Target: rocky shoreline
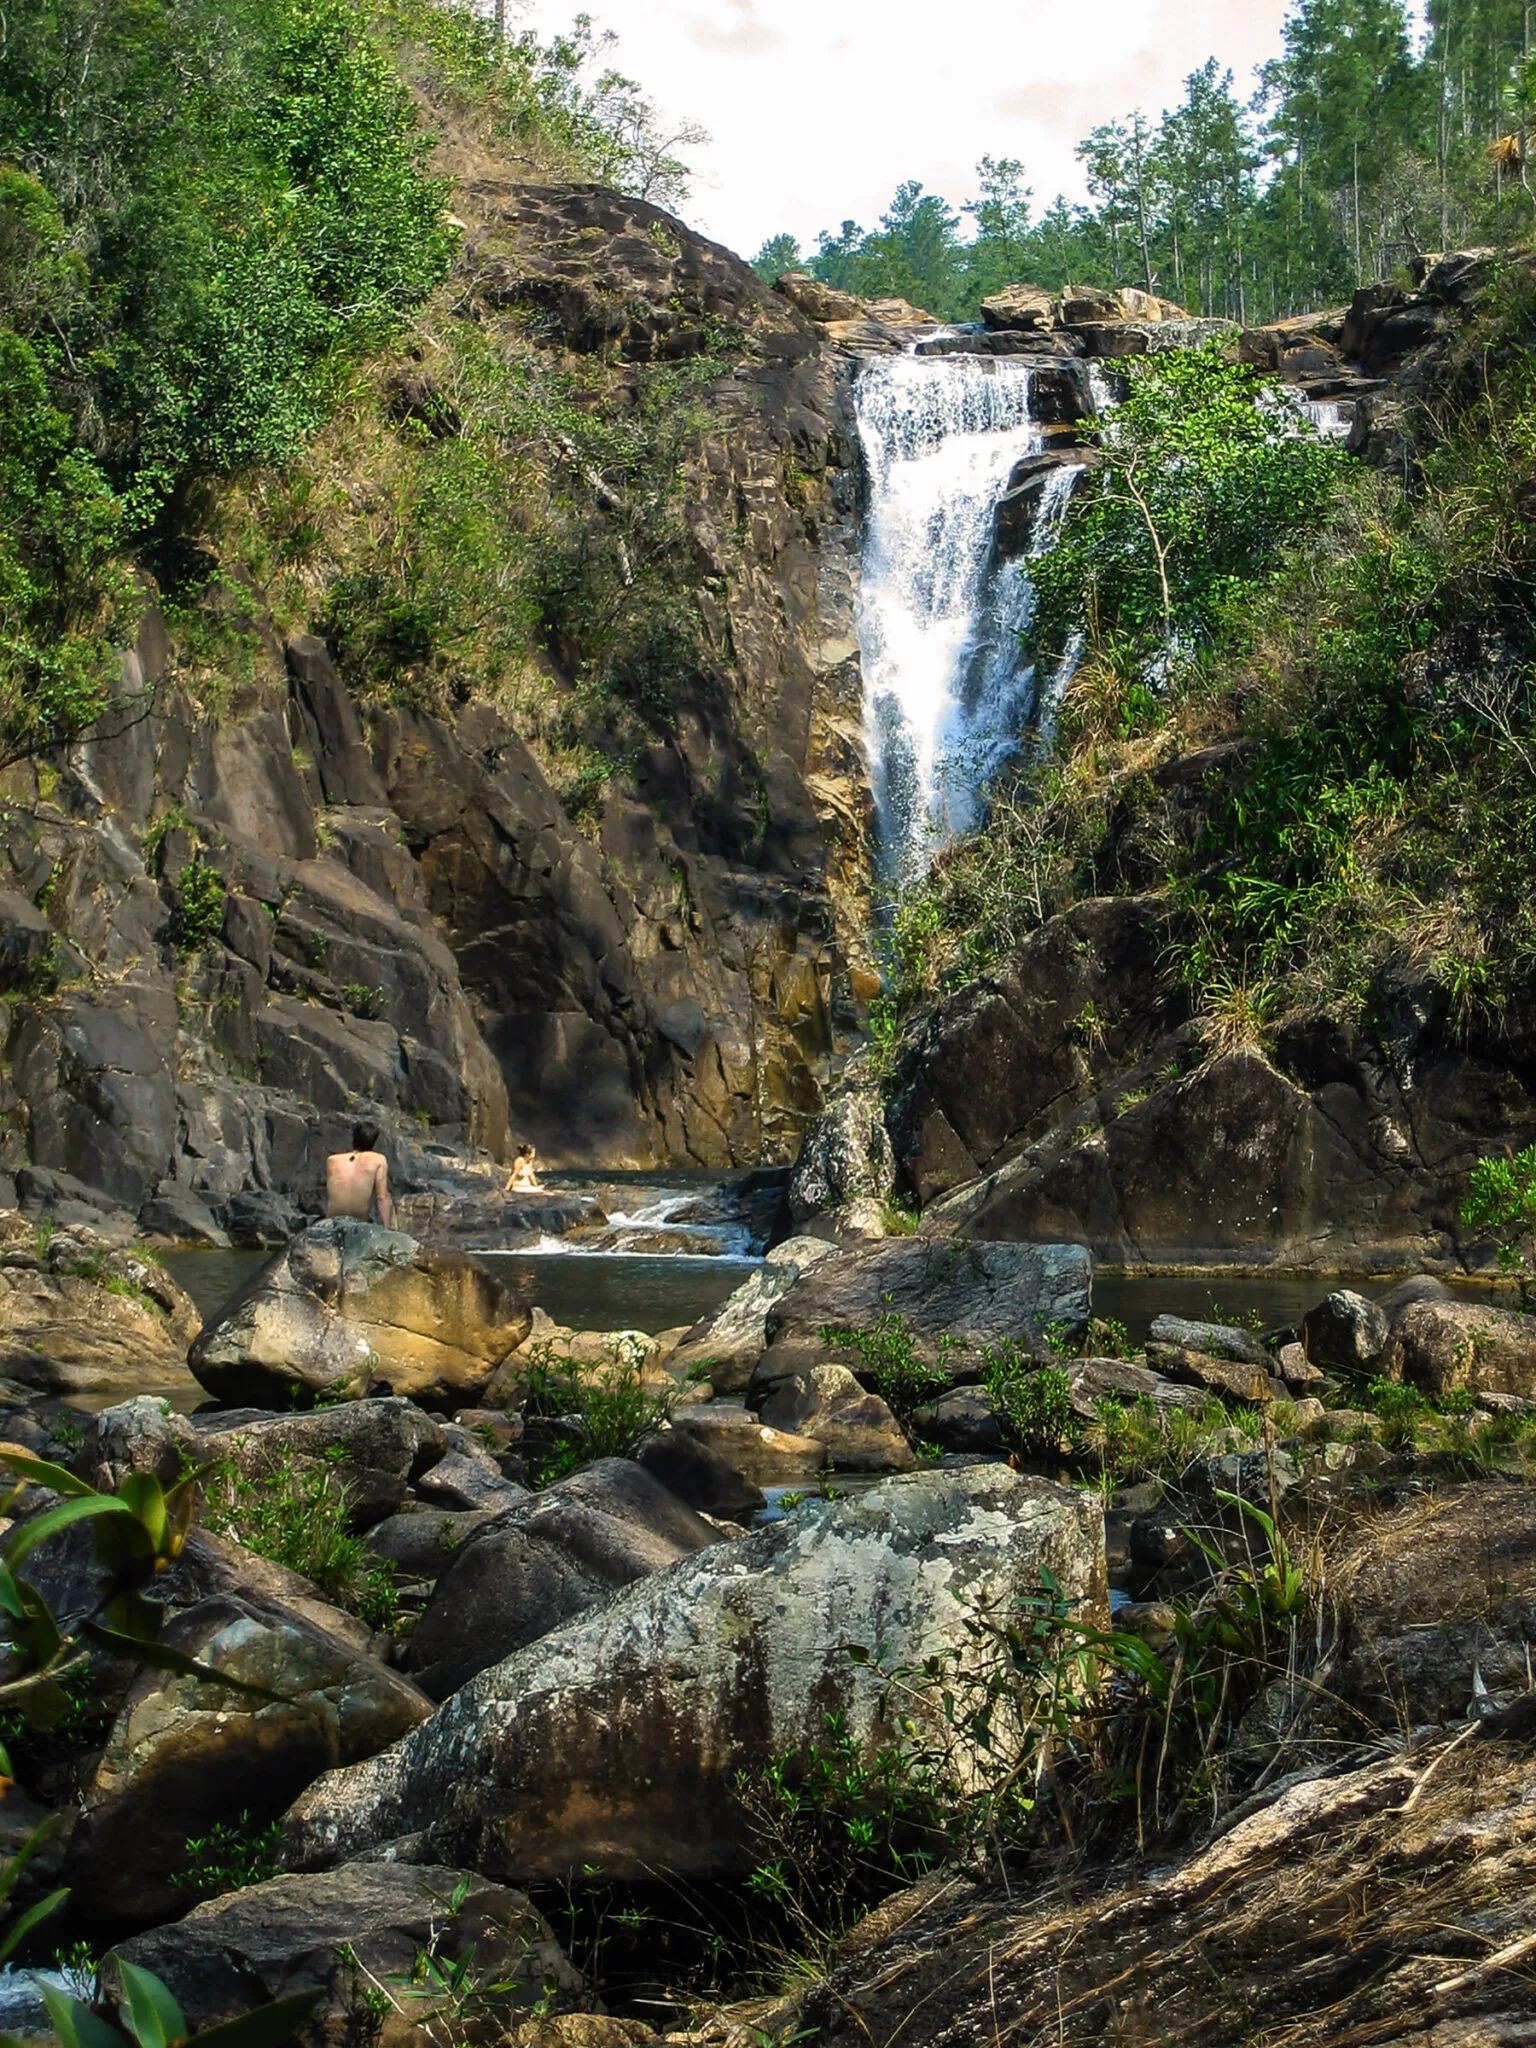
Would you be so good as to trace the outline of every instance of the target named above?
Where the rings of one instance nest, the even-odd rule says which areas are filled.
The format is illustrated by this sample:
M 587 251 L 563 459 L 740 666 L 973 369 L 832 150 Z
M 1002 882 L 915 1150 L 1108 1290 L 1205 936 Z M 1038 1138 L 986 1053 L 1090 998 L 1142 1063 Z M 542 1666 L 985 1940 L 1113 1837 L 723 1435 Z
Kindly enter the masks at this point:
M 1230 1915 L 1338 1835 L 1439 1772 L 1427 1817 L 1463 1813 L 1472 1786 L 1503 1786 L 1467 1874 L 1519 1852 L 1527 1648 L 1536 1627 L 1527 1502 L 1536 1392 L 1536 1323 L 1416 1278 L 1377 1302 L 1339 1288 L 1282 1330 L 1163 1314 L 1140 1346 L 1092 1312 L 1093 1261 L 1081 1247 L 903 1237 L 848 1246 L 790 1237 L 718 1312 L 665 1336 L 561 1331 L 462 1253 L 368 1225 L 319 1223 L 285 1246 L 190 1347 L 190 1374 L 216 1399 L 185 1415 L 144 1394 L 86 1417 L 12 1379 L 2 1429 L 17 1455 L 59 1460 L 80 1486 L 116 1495 L 197 1475 L 193 1525 L 150 1591 L 178 1668 L 92 1650 L 60 1734 L 7 1725 L 15 1786 L 0 1806 L 9 1849 L 54 1815 L 16 1899 L 71 1888 L 54 1933 L 154 1970 L 201 2026 L 308 1983 L 324 1991 L 305 2038 L 457 2035 L 600 2048 L 640 2042 L 888 2038 L 887 1981 L 937 2001 L 934 2040 L 973 2039 L 975 1928 L 995 1929 L 998 2008 L 1027 2013 L 1062 1869 L 1084 1893 L 1082 1996 L 1115 1982 L 1126 1916 L 1207 1914 L 1211 1941 L 1241 1943 Z M 1004 1856 L 909 1817 L 957 1769 L 951 1828 L 990 1782 L 991 1740 L 947 1701 L 996 1685 L 992 1628 L 1034 1613 L 1036 1641 L 989 1712 L 1039 1677 L 1035 1662 L 1092 1643 L 1104 1666 L 1061 1721 L 1049 1795 Z M 772 1996 L 773 1944 L 795 1936 L 774 1845 L 793 1816 L 811 1880 L 844 1822 L 805 1800 L 833 1741 L 866 1826 L 900 1786 L 908 1846 L 870 1864 L 821 1927 L 808 1989 Z M 66 1631 L 101 1600 L 106 1565 L 80 1526 L 27 1539 L 60 1500 L 46 1466 L 11 1498 L 3 1540 Z M 186 1329 L 190 1306 L 131 1252 L 13 1221 L 0 1271 L 9 1286 L 88 1287 L 105 1303 L 147 1271 L 168 1331 Z M 1167 1761 L 1168 1787 L 1137 1792 L 1129 1835 L 1101 1800 L 1093 1757 L 1127 1715 L 1170 1713 L 1184 1673 L 1198 1759 Z M 1491 1979 L 1442 1942 L 1446 2012 L 1487 2011 Z M 457 2006 L 420 1959 L 474 1951 L 473 1996 Z M 591 1934 L 593 1913 L 656 1926 L 662 1947 Z M 1522 1878 L 1473 1942 L 1480 1955 L 1519 1910 Z M 874 1759 L 907 1754 L 916 1776 L 865 1778 Z M 1198 1707 L 1218 1669 L 1231 1711 Z M 1173 1784 L 1196 1764 L 1204 1815 Z M 1161 1876 L 1138 1879 L 1137 1831 Z M 13 1641 L 10 1682 L 33 1654 Z

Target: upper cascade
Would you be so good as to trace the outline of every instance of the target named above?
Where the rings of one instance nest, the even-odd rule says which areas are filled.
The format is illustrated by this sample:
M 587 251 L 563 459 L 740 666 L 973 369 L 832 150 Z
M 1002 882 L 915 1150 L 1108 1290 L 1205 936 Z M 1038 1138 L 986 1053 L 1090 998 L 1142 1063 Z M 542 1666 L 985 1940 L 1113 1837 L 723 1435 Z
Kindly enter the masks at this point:
M 1034 599 L 1026 558 L 1004 560 L 993 539 L 997 510 L 1022 459 L 1039 455 L 1046 439 L 1030 405 L 1037 367 L 1019 360 L 901 353 L 868 362 L 854 381 L 854 404 L 868 487 L 859 617 L 866 730 L 887 880 L 897 883 L 920 874 L 939 847 L 976 823 L 984 783 L 1014 748 L 1036 705 L 1034 674 L 1020 647 Z M 1031 552 L 1049 543 L 1080 469 L 1067 463 L 1049 475 L 1034 521 Z

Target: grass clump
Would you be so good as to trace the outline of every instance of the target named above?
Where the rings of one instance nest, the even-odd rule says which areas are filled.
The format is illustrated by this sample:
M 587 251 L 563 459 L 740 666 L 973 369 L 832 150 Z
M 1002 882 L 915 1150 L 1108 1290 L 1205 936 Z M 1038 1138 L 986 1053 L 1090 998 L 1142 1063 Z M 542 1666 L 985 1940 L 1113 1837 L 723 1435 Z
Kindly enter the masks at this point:
M 647 1385 L 644 1374 L 645 1348 L 621 1334 L 610 1342 L 607 1359 L 599 1366 L 581 1366 L 543 1346 L 536 1348 L 528 1363 L 524 1403 L 524 1457 L 530 1484 L 540 1488 L 599 1458 L 630 1456 L 642 1440 L 664 1425 L 671 1408 L 670 1388 Z
M 392 1563 L 373 1559 L 351 1528 L 350 1491 L 336 1469 L 336 1460 L 302 1461 L 286 1450 L 260 1471 L 250 1471 L 230 1460 L 219 1461 L 205 1477 L 203 1519 L 210 1529 L 310 1580 L 323 1595 L 377 1629 L 393 1627 L 399 1608 Z

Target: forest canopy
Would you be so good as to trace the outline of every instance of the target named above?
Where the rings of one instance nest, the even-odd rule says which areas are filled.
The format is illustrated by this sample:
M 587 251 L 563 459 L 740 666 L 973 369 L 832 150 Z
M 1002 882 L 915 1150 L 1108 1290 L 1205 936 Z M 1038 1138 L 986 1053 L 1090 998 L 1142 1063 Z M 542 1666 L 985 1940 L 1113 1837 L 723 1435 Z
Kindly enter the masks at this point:
M 1187 78 L 1182 101 L 1153 122 L 1141 109 L 1100 125 L 1078 145 L 1090 201 L 1077 205 L 1060 196 L 1038 211 L 1021 161 L 983 156 L 975 194 L 958 211 L 913 181 L 902 184 L 874 230 L 847 219 L 804 253 L 788 234 L 771 237 L 753 260 L 766 279 L 802 265 L 836 287 L 871 297 L 904 296 L 944 319 L 974 318 L 986 294 L 1022 277 L 1044 285 L 1129 283 L 1160 292 L 1199 313 L 1253 322 L 1333 303 L 1426 250 L 1529 238 L 1536 229 L 1536 203 L 1526 162 L 1536 103 L 1529 9 L 1508 0 L 1429 0 L 1418 48 L 1403 0 L 1299 0 L 1284 25 L 1282 54 L 1264 66 L 1246 103 L 1215 58 Z

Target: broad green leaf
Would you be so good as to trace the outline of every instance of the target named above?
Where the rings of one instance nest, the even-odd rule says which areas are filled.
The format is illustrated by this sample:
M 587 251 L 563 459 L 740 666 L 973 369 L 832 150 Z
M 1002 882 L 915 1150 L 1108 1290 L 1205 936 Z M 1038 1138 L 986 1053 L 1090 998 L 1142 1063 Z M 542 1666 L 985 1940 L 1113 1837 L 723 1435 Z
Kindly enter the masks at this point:
M 134 1519 L 129 1509 L 117 1498 L 98 1495 L 92 1492 L 83 1497 L 72 1498 L 25 1523 L 7 1539 L 3 1559 L 13 1569 L 42 1542 L 79 1522 L 98 1517 L 116 1517 L 131 1523 Z
M 8 1925 L 0 1939 L 0 1962 L 5 1962 L 15 1953 L 28 1933 L 60 1908 L 70 1896 L 70 1888 L 60 1888 L 34 1904 Z
M 199 2048 L 279 2048 L 304 2026 L 320 2002 L 324 1991 L 316 1988 L 288 1994 L 250 2013 L 201 2031 L 194 2038 Z
M 64 1467 L 38 1457 L 20 1445 L 0 1441 L 0 1468 L 8 1469 L 24 1479 L 67 1497 L 96 1497 L 95 1489 Z
M 33 1980 L 43 1998 L 62 2048 L 128 2048 L 126 2036 L 78 2000 L 61 1991 L 35 1974 Z
M 154 1549 L 158 1552 L 163 1543 L 167 1525 L 167 1516 L 165 1496 L 158 1480 L 151 1473 L 131 1472 L 124 1477 L 118 1489 L 118 1495 L 144 1528 Z
M 188 2032 L 186 2020 L 173 1995 L 160 1979 L 141 1967 L 115 1956 L 129 2028 L 141 2048 L 166 2048 Z

